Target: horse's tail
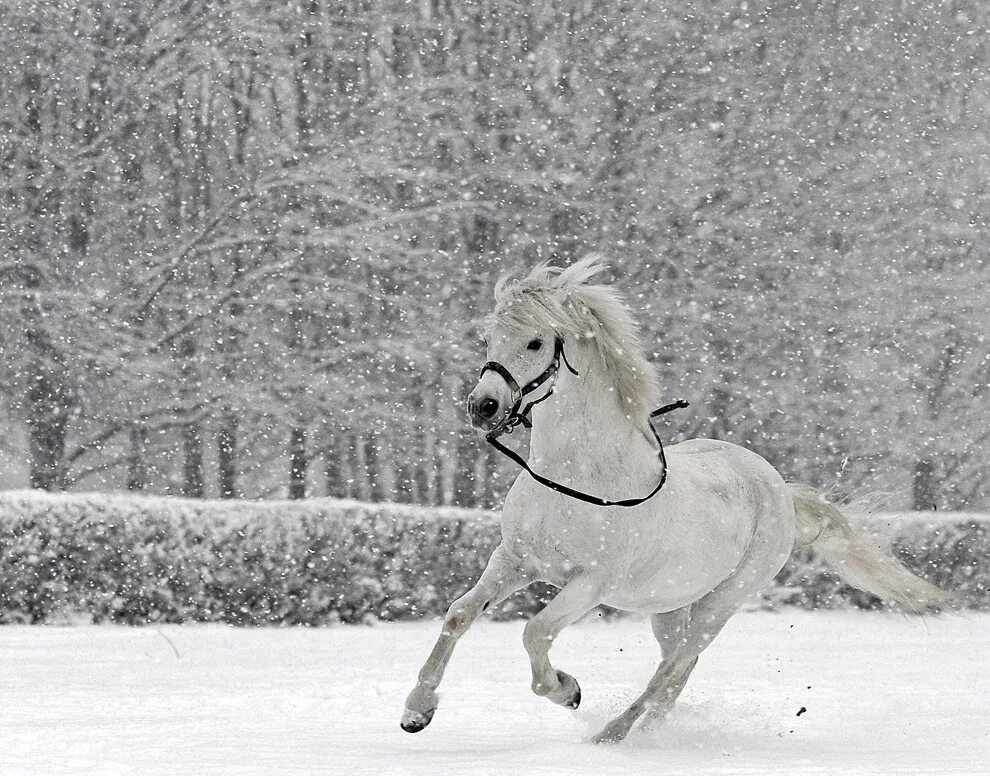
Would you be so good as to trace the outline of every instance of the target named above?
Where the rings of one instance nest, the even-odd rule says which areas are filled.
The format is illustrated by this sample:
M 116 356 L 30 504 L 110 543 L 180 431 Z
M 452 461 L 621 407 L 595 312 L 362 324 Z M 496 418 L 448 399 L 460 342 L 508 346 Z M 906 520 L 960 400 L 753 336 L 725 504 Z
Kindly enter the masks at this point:
M 874 544 L 866 533 L 853 527 L 841 510 L 820 492 L 807 486 L 791 485 L 797 520 L 797 546 L 810 544 L 847 584 L 899 605 L 903 610 L 918 614 L 938 612 L 957 607 L 959 603 L 958 596 L 931 584 L 910 572 L 888 553 Z

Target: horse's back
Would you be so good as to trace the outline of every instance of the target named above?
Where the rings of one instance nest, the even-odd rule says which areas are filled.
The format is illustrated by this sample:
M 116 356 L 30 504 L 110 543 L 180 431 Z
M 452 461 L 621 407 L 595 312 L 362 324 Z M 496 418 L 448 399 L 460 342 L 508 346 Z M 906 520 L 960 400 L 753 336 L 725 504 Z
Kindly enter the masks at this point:
M 732 445 L 719 440 L 704 438 L 694 438 L 677 443 L 666 448 L 667 452 L 682 455 L 688 455 L 708 452 L 719 451 Z
M 666 448 L 670 484 L 685 497 L 703 494 L 717 498 L 729 492 L 733 493 L 732 507 L 745 509 L 763 520 L 778 515 L 786 521 L 793 520 L 793 500 L 788 487 L 782 477 L 766 459 L 751 450 L 732 443 L 714 439 L 698 438 L 684 441 Z
M 694 438 L 664 447 L 672 472 L 679 459 L 683 459 L 687 467 L 708 466 L 726 467 L 730 470 L 744 470 L 747 475 L 760 474 L 775 482 L 783 480 L 770 463 L 757 453 L 745 447 L 726 441 L 707 438 Z
M 710 454 L 726 454 L 733 455 L 738 453 L 763 459 L 751 450 L 732 443 L 721 440 L 706 438 L 694 438 L 665 447 L 667 456 Z

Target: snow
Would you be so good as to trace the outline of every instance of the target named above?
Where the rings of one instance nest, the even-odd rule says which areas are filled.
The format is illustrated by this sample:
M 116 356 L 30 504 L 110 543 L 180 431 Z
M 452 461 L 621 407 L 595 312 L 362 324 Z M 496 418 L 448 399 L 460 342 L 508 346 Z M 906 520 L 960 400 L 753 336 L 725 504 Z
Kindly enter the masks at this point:
M 344 519 L 355 519 L 360 515 L 380 515 L 391 518 L 403 517 L 424 521 L 476 521 L 497 523 L 499 514 L 492 510 L 451 506 L 424 506 L 406 503 L 382 501 L 370 502 L 344 498 L 316 497 L 303 500 L 275 499 L 254 500 L 243 499 L 184 498 L 176 496 L 139 495 L 132 493 L 75 492 L 48 492 L 28 489 L 0 490 L 0 509 L 6 515 L 34 514 L 51 510 L 62 516 L 68 509 L 77 514 L 107 517 L 112 515 L 141 513 L 165 516 L 171 520 L 189 519 L 199 522 L 223 523 L 228 526 L 242 525 L 261 516 L 270 521 L 273 513 L 284 519 L 299 518 L 316 514 L 328 514 Z M 953 516 L 969 517 L 968 513 L 953 512 Z M 990 519 L 984 515 L 977 515 L 976 519 Z
M 640 619 L 587 620 L 564 632 L 551 654 L 556 664 L 578 677 L 584 692 L 581 709 L 572 713 L 531 694 L 520 623 L 480 622 L 460 643 L 441 691 L 441 705 L 430 728 L 412 737 L 398 728 L 401 706 L 438 629 L 436 621 L 322 628 L 238 629 L 223 626 L 113 627 L 0 627 L 0 774 L 506 774 L 747 773 L 770 774 L 990 773 L 990 666 L 981 653 L 990 636 L 990 614 L 921 620 L 874 612 L 753 612 L 737 615 L 704 655 L 672 718 L 615 746 L 590 745 L 588 738 L 640 691 L 654 668 L 658 653 L 647 624 Z

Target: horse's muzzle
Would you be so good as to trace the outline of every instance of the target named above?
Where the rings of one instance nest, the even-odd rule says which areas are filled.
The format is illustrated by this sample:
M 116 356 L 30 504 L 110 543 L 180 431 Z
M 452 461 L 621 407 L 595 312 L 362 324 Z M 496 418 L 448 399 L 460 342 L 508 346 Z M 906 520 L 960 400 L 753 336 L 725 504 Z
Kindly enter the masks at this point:
M 488 395 L 476 395 L 472 393 L 468 398 L 468 412 L 471 423 L 474 427 L 487 432 L 498 426 L 499 417 L 503 409 L 497 399 Z

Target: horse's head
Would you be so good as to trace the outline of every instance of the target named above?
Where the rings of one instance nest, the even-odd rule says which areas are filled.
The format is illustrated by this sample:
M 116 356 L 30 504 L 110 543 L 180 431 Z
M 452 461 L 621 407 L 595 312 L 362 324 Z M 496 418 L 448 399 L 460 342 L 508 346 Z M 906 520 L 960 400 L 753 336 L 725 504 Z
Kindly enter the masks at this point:
M 483 431 L 500 433 L 512 429 L 517 423 L 528 423 L 526 418 L 529 408 L 548 397 L 554 388 L 562 360 L 567 363 L 563 348 L 563 338 L 552 329 L 539 330 L 531 328 L 520 329 L 496 322 L 489 327 L 487 339 L 487 358 L 478 383 L 468 398 L 468 409 L 472 424 Z
M 508 431 L 521 422 L 528 426 L 528 409 L 548 397 L 553 390 L 563 391 L 564 370 L 598 375 L 612 399 L 622 402 L 623 413 L 645 419 L 659 393 L 655 373 L 642 351 L 632 313 L 615 288 L 590 282 L 604 267 L 593 255 L 564 268 L 540 264 L 521 279 L 501 279 L 495 289 L 495 308 L 486 321 L 487 359 L 478 383 L 467 400 L 471 422 L 476 428 L 497 434 Z

